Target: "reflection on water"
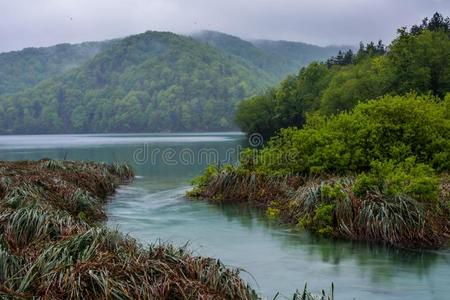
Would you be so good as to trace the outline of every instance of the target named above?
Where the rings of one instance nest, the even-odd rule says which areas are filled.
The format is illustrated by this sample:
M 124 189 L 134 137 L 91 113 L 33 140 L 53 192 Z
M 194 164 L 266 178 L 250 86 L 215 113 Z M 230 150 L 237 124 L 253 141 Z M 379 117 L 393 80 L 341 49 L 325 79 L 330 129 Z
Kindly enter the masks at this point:
M 204 164 L 185 165 L 181 164 L 165 165 L 160 162 L 140 164 L 133 161 L 133 153 L 144 143 L 162 150 L 171 148 L 178 152 L 187 147 L 196 153 L 206 148 L 213 148 L 222 153 L 246 141 L 241 134 L 216 134 L 140 135 L 39 136 L 13 137 L 0 137 L 0 158 L 9 160 L 22 159 L 37 159 L 45 157 L 103 161 L 129 161 L 137 171 L 138 177 L 133 184 L 121 187 L 113 197 L 108 207 L 109 225 L 132 235 L 142 243 L 151 243 L 160 240 L 182 245 L 188 242 L 194 253 L 218 257 L 228 265 L 241 267 L 253 275 L 241 274 L 267 298 L 279 291 L 286 295 L 303 286 L 306 281 L 312 289 L 326 288 L 335 282 L 337 299 L 447 299 L 450 292 L 450 254 L 449 250 L 430 252 L 418 252 L 404 251 L 365 243 L 323 239 L 301 232 L 296 232 L 268 221 L 258 212 L 246 206 L 219 206 L 206 203 L 186 200 L 183 195 L 189 187 L 189 180 L 203 169 Z

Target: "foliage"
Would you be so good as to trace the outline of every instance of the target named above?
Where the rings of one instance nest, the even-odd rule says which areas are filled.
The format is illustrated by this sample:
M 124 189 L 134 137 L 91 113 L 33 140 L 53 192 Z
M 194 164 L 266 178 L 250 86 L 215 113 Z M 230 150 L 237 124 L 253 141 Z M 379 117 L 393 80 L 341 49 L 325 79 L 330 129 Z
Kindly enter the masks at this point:
M 256 96 L 245 101 L 241 102 L 237 105 L 237 112 L 235 117 L 235 121 L 243 131 L 250 133 L 256 132 L 265 137 L 273 135 L 276 128 L 275 122 L 272 117 L 275 113 L 275 101 L 272 96 L 274 92 L 268 92 L 265 94 L 260 96 Z
M 392 77 L 391 89 L 398 93 L 404 93 L 414 90 L 418 92 L 427 92 L 429 91 L 435 95 L 442 97 L 449 91 L 450 83 L 450 33 L 439 30 L 435 31 L 423 30 L 420 34 L 414 35 L 400 31 L 400 36 L 392 43 L 388 56 L 389 63 L 391 67 Z
M 104 42 L 87 42 L 79 44 L 60 44 L 55 46 L 42 48 L 27 48 L 20 51 L 13 51 L 5 53 L 0 53 L 0 95 L 16 93 L 33 86 L 50 77 L 60 75 L 69 70 L 78 67 L 104 49 L 112 45 L 115 41 L 106 41 Z
M 202 187 L 207 185 L 208 184 L 212 177 L 216 176 L 218 172 L 218 168 L 217 167 L 213 165 L 209 165 L 203 173 L 197 177 L 192 180 L 191 183 L 192 185 L 196 185 Z
M 334 204 L 322 204 L 314 210 L 314 213 L 310 215 L 306 215 L 300 218 L 299 223 L 300 226 L 304 227 L 316 232 L 320 235 L 325 236 L 330 236 L 333 234 L 334 208 L 335 210 Z
M 439 193 L 439 180 L 432 168 L 425 164 L 415 164 L 415 158 L 411 157 L 400 163 L 396 163 L 392 160 L 384 162 L 376 161 L 372 162 L 370 172 L 358 175 L 354 185 L 353 190 L 356 194 L 362 197 L 371 192 L 381 193 L 389 197 L 409 196 L 419 201 L 435 203 L 438 199 Z
M 218 168 L 214 165 L 208 165 L 204 172 L 198 176 L 194 178 L 191 182 L 192 185 L 196 186 L 196 188 L 188 192 L 188 196 L 192 197 L 196 197 L 200 196 L 200 191 L 202 188 L 207 186 L 212 178 L 218 174 Z
M 450 166 L 448 162 L 450 139 L 450 120 L 447 111 L 447 101 L 441 102 L 431 96 L 417 96 L 412 94 L 404 97 L 396 96 L 388 96 L 357 105 L 354 110 L 331 117 L 311 116 L 309 120 L 303 129 L 288 128 L 282 130 L 280 134 L 271 140 L 267 147 L 258 152 L 250 168 L 268 174 L 322 174 L 327 173 L 344 174 L 369 170 L 373 161 L 383 161 L 391 159 L 400 162 L 411 156 L 416 157 L 417 163 L 429 164 L 438 171 L 449 170 Z M 244 161 L 243 168 L 247 167 Z
M 362 175 L 355 180 L 351 177 L 322 176 L 321 178 L 314 177 L 310 178 L 296 175 L 276 176 L 258 173 L 251 171 L 243 172 L 241 167 L 219 171 L 215 177 L 211 178 L 208 185 L 198 188 L 195 197 L 219 200 L 223 203 L 247 202 L 264 210 L 269 218 L 275 218 L 281 222 L 301 227 L 320 235 L 360 240 L 382 242 L 396 247 L 417 249 L 445 247 L 450 239 L 450 220 L 448 212 L 448 181 L 442 180 L 438 188 L 441 192 L 437 199 L 433 195 L 436 188 L 434 175 L 426 176 L 432 170 L 424 165 L 414 165 L 414 161 L 408 160 L 400 172 L 394 169 L 391 178 L 405 176 L 393 183 L 388 178 L 383 180 L 395 189 L 395 193 L 385 189 L 374 188 L 371 181 L 369 185 L 362 181 Z M 431 189 L 431 195 L 426 194 Z
M 279 210 L 280 202 L 278 201 L 275 200 L 271 201 L 266 211 L 267 218 L 268 217 L 272 219 L 275 219 L 279 217 L 280 213 L 280 208 Z
M 449 21 L 436 14 L 431 21 L 425 20 L 421 27 L 415 27 L 409 32 L 400 29 L 398 38 L 386 49 L 382 43 L 363 45 L 355 56 L 352 52 L 340 53 L 325 64 L 315 63 L 301 70 L 297 77 L 288 77 L 279 87 L 240 103 L 237 110 L 236 121 L 247 133 L 258 132 L 267 137 L 274 135 L 262 150 L 248 149 L 242 153 L 239 166 L 232 169 L 220 170 L 204 185 L 196 187 L 196 196 L 228 202 L 247 201 L 265 210 L 268 216 L 292 224 L 298 225 L 318 234 L 361 240 L 384 242 L 397 247 L 418 248 L 440 248 L 450 240 L 450 216 L 448 206 L 449 184 L 446 172 L 450 171 L 450 83 L 447 78 L 450 67 Z
M 412 248 L 440 248 L 450 239 L 450 220 L 448 210 L 449 185 L 442 173 L 449 171 L 450 128 L 449 95 L 444 101 L 430 95 L 424 96 L 410 94 L 405 96 L 389 96 L 359 104 L 351 111 L 328 117 L 315 114 L 310 116 L 303 129 L 290 128 L 284 129 L 261 150 L 247 149 L 241 157 L 241 164 L 233 169 L 221 169 L 208 179 L 208 184 L 195 187 L 197 197 L 218 199 L 222 202 L 249 202 L 265 210 L 267 214 L 289 224 L 298 225 L 321 235 L 344 237 L 353 239 L 385 242 L 393 246 Z M 435 170 L 439 172 L 440 178 L 436 175 Z
M 329 68 L 336 65 L 341 66 L 355 64 L 367 58 L 378 56 L 382 56 L 386 54 L 387 50 L 385 46 L 380 39 L 376 46 L 372 41 L 365 46 L 361 41 L 358 53 L 357 51 L 356 56 L 350 48 L 346 53 L 339 51 L 337 56 L 334 56 L 327 60 L 326 64 Z
M 147 32 L 111 42 L 75 45 L 62 45 L 51 48 L 29 49 L 0 55 L 0 134 L 20 133 L 145 132 L 154 131 L 197 131 L 234 129 L 233 118 L 236 103 L 241 99 L 255 95 L 268 86 L 275 83 L 292 71 L 316 59 L 325 59 L 338 48 L 323 48 L 309 45 L 295 47 L 288 58 L 238 38 L 219 33 L 207 32 L 196 35 L 192 38 L 165 32 Z M 279 48 L 292 46 L 282 44 Z M 273 42 L 274 46 L 283 42 Z M 303 60 L 296 60 L 295 55 Z
M 433 31 L 443 31 L 449 33 L 450 33 L 450 19 L 449 17 L 445 18 L 440 14 L 439 13 L 435 13 L 431 19 L 425 18 L 420 25 L 415 25 L 411 27 L 409 34 L 413 35 L 417 35 L 421 34 L 424 30 Z M 404 33 L 407 33 L 406 27 L 399 30 Z
M 431 20 L 425 19 L 421 26 L 413 26 L 409 33 L 405 28 L 400 29 L 397 38 L 386 48 L 380 40 L 378 44 L 370 43 L 366 45 L 361 44 L 360 48 L 356 54 L 351 51 L 341 52 L 326 63 L 314 63 L 301 70 L 298 75 L 289 77 L 278 86 L 259 96 L 253 97 L 240 103 L 237 108 L 236 117 L 236 123 L 246 134 L 259 133 L 267 137 L 277 134 L 281 128 L 292 127 L 301 127 L 306 123 L 306 114 L 318 111 L 323 114 L 330 115 L 349 110 L 359 103 L 387 95 L 402 95 L 413 92 L 420 94 L 430 94 L 443 98 L 450 90 L 450 49 L 449 18 L 445 19 L 439 14 L 435 14 Z
M 306 118 L 304 112 L 317 109 L 324 87 L 328 85 L 334 71 L 327 68 L 326 65 L 319 63 L 312 63 L 308 67 L 301 70 L 299 76 L 289 76 L 281 83 L 279 88 L 268 90 L 265 94 L 251 98 L 241 102 L 237 105 L 237 109 L 235 119 L 236 124 L 245 132 L 250 133 L 259 133 L 265 137 L 269 137 L 273 135 L 281 128 L 292 126 L 299 126 L 304 124 Z

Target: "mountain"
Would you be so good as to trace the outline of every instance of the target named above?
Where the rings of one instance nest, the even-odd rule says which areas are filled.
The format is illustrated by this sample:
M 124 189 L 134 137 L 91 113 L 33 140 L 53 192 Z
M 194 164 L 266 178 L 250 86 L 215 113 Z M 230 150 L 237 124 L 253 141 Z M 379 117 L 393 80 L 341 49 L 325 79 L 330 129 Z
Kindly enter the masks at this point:
M 321 58 L 326 48 L 307 45 L 308 54 L 296 53 L 290 48 L 280 55 L 268 49 L 266 43 L 245 41 L 239 38 L 216 32 L 201 32 L 190 37 L 167 32 L 148 32 L 108 42 L 86 43 L 75 45 L 65 44 L 47 48 L 30 49 L 0 54 L 0 64 L 4 69 L 0 76 L 4 77 L 0 91 L 0 134 L 107 132 L 201 131 L 234 129 L 233 121 L 236 102 L 258 93 L 277 82 L 287 74 L 298 69 L 311 60 Z M 273 42 L 278 47 L 283 48 L 287 42 Z M 291 43 L 301 49 L 299 43 Z
M 269 55 L 280 57 L 288 62 L 287 67 L 285 70 L 286 73 L 298 73 L 299 68 L 307 65 L 314 61 L 324 61 L 335 55 L 340 51 L 344 51 L 355 48 L 351 46 L 332 46 L 322 47 L 300 42 L 281 41 L 261 40 L 253 41 L 253 45 Z
M 322 47 L 299 42 L 262 40 L 247 41 L 234 36 L 214 31 L 206 31 L 206 30 L 191 35 L 196 39 L 244 60 L 272 74 L 277 77 L 277 81 L 280 80 L 290 73 L 297 73 L 301 67 L 305 66 L 314 61 L 324 61 L 335 55 L 341 50 L 347 50 L 353 48 L 352 46 L 334 46 Z
M 231 35 L 213 31 L 202 31 L 192 35 L 192 37 L 215 48 L 219 49 L 247 63 L 255 66 L 273 75 L 275 81 L 278 81 L 286 75 L 288 69 L 289 61 L 281 56 L 273 55 L 272 53 L 268 53 L 264 50 L 257 47 L 252 43 Z
M 110 45 L 113 41 L 107 41 L 103 42 L 87 42 L 79 44 L 60 44 L 52 47 L 30 48 L 26 48 L 20 51 L 13 51 L 4 53 L 0 53 L 0 94 L 13 93 L 21 91 L 26 88 L 31 87 L 43 80 L 53 76 L 62 74 L 66 71 L 81 65 L 83 63 L 97 54 L 103 49 Z

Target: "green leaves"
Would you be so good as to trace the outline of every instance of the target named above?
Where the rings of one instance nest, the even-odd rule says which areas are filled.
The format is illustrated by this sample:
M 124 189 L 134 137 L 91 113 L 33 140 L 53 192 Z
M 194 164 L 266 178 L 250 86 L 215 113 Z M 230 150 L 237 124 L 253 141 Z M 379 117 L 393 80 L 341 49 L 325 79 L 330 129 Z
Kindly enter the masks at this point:
M 248 99 L 238 105 L 236 116 L 236 122 L 239 127 L 248 134 L 259 133 L 268 136 L 276 135 L 282 128 L 295 126 L 300 127 L 305 125 L 306 120 L 305 116 L 309 113 L 318 111 L 325 115 L 332 115 L 352 109 L 359 103 L 387 95 L 403 95 L 413 92 L 424 95 L 431 94 L 442 99 L 450 90 L 450 36 L 448 32 L 448 19 L 444 20 L 441 15 L 435 15 L 431 23 L 413 34 L 401 32 L 388 48 L 387 54 L 382 42 L 377 45 L 370 43 L 366 47 L 362 47 L 352 60 L 346 59 L 341 54 L 335 62 L 329 60 L 328 64 L 320 63 L 313 63 L 301 70 L 298 76 L 287 78 L 276 87 L 259 96 Z
M 442 97 L 449 91 L 450 83 L 450 41 L 448 33 L 441 31 L 435 31 L 423 30 L 419 35 L 401 35 L 392 43 L 388 57 L 389 62 L 392 67 L 393 78 L 392 87 L 397 93 L 405 93 L 412 90 L 423 93 L 431 92 L 435 95 Z
M 370 170 L 372 161 L 377 160 L 381 161 L 390 160 L 401 162 L 413 155 L 418 163 L 428 164 L 439 171 L 448 170 L 449 165 L 446 159 L 450 154 L 450 120 L 447 113 L 447 102 L 439 102 L 432 96 L 417 96 L 413 94 L 404 97 L 396 96 L 389 96 L 357 105 L 353 111 L 332 117 L 312 116 L 303 129 L 290 128 L 281 130 L 280 134 L 271 140 L 267 146 L 257 154 L 262 159 L 255 159 L 257 170 L 268 173 L 272 172 L 286 174 L 323 174 L 328 173 L 345 174 Z
M 381 193 L 389 197 L 393 197 L 408 196 L 422 202 L 433 203 L 437 203 L 439 194 L 439 179 L 435 174 L 433 169 L 429 166 L 425 164 L 415 164 L 415 157 L 411 157 L 398 164 L 391 160 L 383 162 L 377 161 L 372 162 L 370 172 L 361 174 L 356 179 L 353 190 L 357 195 L 363 197 L 370 193 Z

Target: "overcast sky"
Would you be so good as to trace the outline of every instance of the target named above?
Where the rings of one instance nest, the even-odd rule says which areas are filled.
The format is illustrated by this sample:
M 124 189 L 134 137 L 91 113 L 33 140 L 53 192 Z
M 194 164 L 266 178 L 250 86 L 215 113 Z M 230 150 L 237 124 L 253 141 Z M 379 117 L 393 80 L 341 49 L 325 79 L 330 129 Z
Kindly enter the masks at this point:
M 392 39 L 398 27 L 418 23 L 422 19 L 438 11 L 446 16 L 450 15 L 450 0 L 0 0 L 0 52 L 20 49 L 31 46 L 47 46 L 65 42 L 75 42 L 110 39 L 151 30 L 173 31 L 179 33 L 187 33 L 205 29 L 216 30 L 248 38 L 285 39 L 323 45 L 357 44 L 361 41 L 382 39 L 388 41 Z

